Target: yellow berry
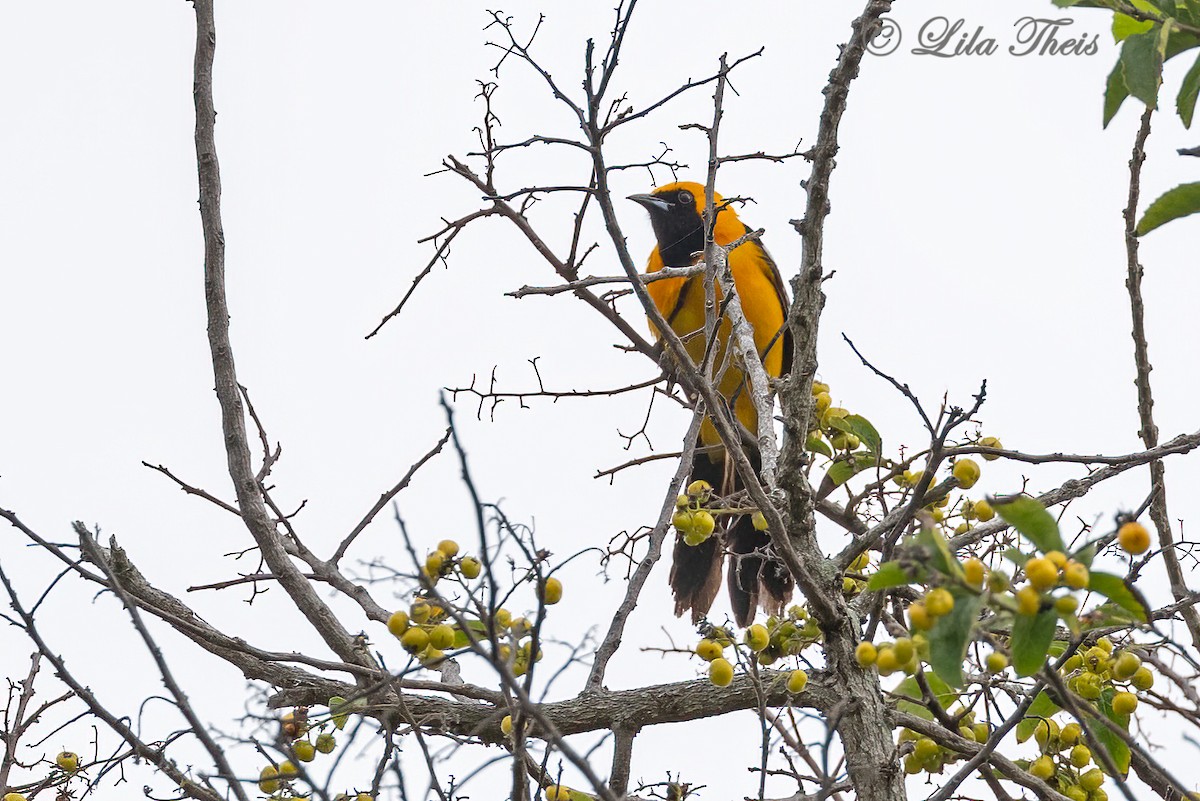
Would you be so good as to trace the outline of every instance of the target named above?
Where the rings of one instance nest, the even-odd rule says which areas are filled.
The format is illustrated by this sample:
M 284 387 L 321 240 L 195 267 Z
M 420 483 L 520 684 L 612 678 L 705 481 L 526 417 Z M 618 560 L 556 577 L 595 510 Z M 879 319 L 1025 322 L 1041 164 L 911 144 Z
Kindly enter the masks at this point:
M 1141 667 L 1141 660 L 1137 655 L 1127 651 L 1125 651 L 1118 656 L 1113 667 L 1113 674 L 1119 680 L 1127 680 L 1134 676 Z
M 401 637 L 408 628 L 409 620 L 408 614 L 402 610 L 398 610 L 391 615 L 387 622 L 387 627 L 390 633 L 397 637 Z
M 1008 667 L 1009 661 L 1007 656 L 1000 652 L 993 651 L 986 657 L 986 668 L 989 673 L 996 674 L 1003 671 Z
M 1095 700 L 1099 698 L 1102 692 L 1100 678 L 1097 674 L 1091 673 L 1085 673 L 1078 676 L 1075 690 L 1080 696 L 1088 700 Z
M 696 480 L 689 485 L 686 491 L 689 496 L 696 498 L 706 495 L 712 491 L 712 486 L 709 482 L 702 480 Z
M 999 439 L 990 436 L 981 438 L 978 443 L 981 447 L 985 447 L 997 449 L 1002 449 L 1003 447 Z M 999 455 L 991 454 L 983 454 L 982 458 L 987 461 L 992 461 L 1000 458 Z
M 758 624 L 754 624 L 747 629 L 744 636 L 745 641 L 750 650 L 756 653 L 760 652 L 766 649 L 770 643 L 770 636 L 765 626 Z
M 914 775 L 923 771 L 924 767 L 922 761 L 917 757 L 915 753 L 910 753 L 904 758 L 903 765 L 904 772 L 909 775 Z
M 278 790 L 280 786 L 279 775 L 279 771 L 277 767 L 273 765 L 267 765 L 261 770 L 258 785 L 259 789 L 264 793 L 271 794 Z
M 1101 637 L 1096 641 L 1096 646 L 1102 649 L 1107 654 L 1111 655 L 1113 652 L 1115 647 L 1112 641 L 1106 637 Z
M 711 661 L 721 656 L 723 649 L 719 644 L 710 639 L 705 638 L 700 640 L 695 649 L 696 654 L 706 661 Z
M 1088 801 L 1089 793 L 1078 785 L 1069 785 L 1062 790 L 1063 794 L 1072 801 Z
M 1130 692 L 1124 691 L 1115 694 L 1112 700 L 1112 709 L 1117 714 L 1125 715 L 1132 714 L 1136 709 L 1138 705 L 1138 699 L 1136 695 Z
M 973 507 L 974 516 L 981 522 L 987 522 L 994 518 L 995 512 L 989 502 L 985 500 L 979 500 L 974 502 Z
M 1141 524 L 1133 521 L 1124 523 L 1119 529 L 1117 539 L 1121 548 L 1131 554 L 1138 555 L 1144 553 L 1150 547 L 1150 536 L 1148 530 Z
M 435 550 L 427 556 L 425 563 L 425 567 L 427 574 L 431 577 L 438 576 L 446 560 L 446 555 L 439 551 Z
M 306 740 L 299 740 L 292 745 L 292 749 L 295 756 L 302 762 L 310 762 L 315 758 L 316 750 L 314 745 L 310 742 Z
M 0 801 L 27 801 L 26 795 L 16 792 L 10 792 L 3 795 Z
M 864 641 L 859 643 L 855 650 L 855 656 L 857 664 L 863 668 L 869 667 L 875 663 L 878 655 L 878 651 L 873 643 Z
M 1007 573 L 1001 570 L 994 570 L 988 573 L 988 588 L 993 593 L 1000 593 L 1005 591 L 1010 585 L 1010 578 Z
M 915 649 L 912 640 L 906 637 L 902 637 L 897 639 L 893 646 L 893 651 L 898 662 L 902 665 L 906 664 L 912 660 L 915 654 Z
M 560 785 L 550 785 L 545 788 L 545 796 L 548 801 L 571 801 L 571 791 L 567 787 Z
M 55 764 L 61 769 L 68 773 L 74 773 L 79 767 L 79 758 L 77 754 L 73 752 L 64 750 L 55 757 Z
M 693 530 L 697 533 L 706 538 L 712 534 L 715 529 L 715 521 L 712 515 L 707 511 L 701 510 L 694 513 L 692 522 Z
M 1080 786 L 1090 793 L 1100 788 L 1104 781 L 1104 775 L 1098 768 L 1093 768 L 1081 774 L 1079 780 Z
M 880 675 L 887 676 L 895 672 L 901 665 L 892 647 L 888 646 L 884 646 L 878 649 L 875 663 Z
M 512 619 L 511 613 L 507 609 L 501 608 L 496 611 L 494 616 L 494 620 L 497 627 L 501 629 L 506 629 L 511 625 Z
M 506 736 L 511 735 L 513 730 L 513 721 L 511 715 L 505 715 L 502 720 L 500 726 L 502 733 Z
M 918 601 L 911 604 L 908 609 L 909 620 L 913 629 L 920 630 L 929 630 L 932 626 L 932 621 L 924 603 Z
M 811 389 L 811 393 L 814 397 L 823 393 L 829 393 L 830 389 L 829 385 L 826 383 L 818 381 L 813 381 Z
M 1034 557 L 1027 561 L 1024 569 L 1031 586 L 1040 591 L 1050 589 L 1058 584 L 1058 570 L 1050 560 L 1040 557 Z
M 1037 723 L 1034 734 L 1035 740 L 1040 747 L 1045 751 L 1048 745 L 1058 738 L 1060 731 L 1060 726 L 1054 719 L 1042 719 Z
M 815 400 L 815 411 L 818 416 L 822 415 L 825 411 L 831 407 L 832 403 L 831 395 L 827 392 L 822 392 L 814 396 Z
M 460 552 L 459 544 L 455 541 L 450 539 L 446 539 L 439 542 L 436 550 L 442 552 L 446 558 L 453 558 Z
M 937 755 L 940 750 L 936 742 L 929 738 L 925 737 L 921 737 L 914 743 L 914 755 L 923 762 Z
M 709 673 L 709 678 L 712 684 L 719 687 L 725 687 L 732 683 L 734 675 L 733 665 L 725 659 L 718 657 L 710 662 Z
M 1087 567 L 1080 562 L 1070 561 L 1063 570 L 1063 575 L 1065 583 L 1070 587 L 1074 589 L 1082 589 L 1087 587 L 1089 582 L 1089 573 Z
M 286 760 L 279 764 L 278 772 L 280 777 L 284 779 L 293 778 L 299 775 L 299 772 L 296 766 L 290 760 Z
M 789 675 L 786 686 L 789 693 L 798 694 L 804 690 L 808 682 L 808 674 L 802 669 L 794 669 Z
M 1052 758 L 1047 755 L 1043 755 L 1034 761 L 1029 768 L 1029 773 L 1035 777 L 1045 781 L 1055 774 L 1055 766 Z
M 432 606 L 423 598 L 416 598 L 410 606 L 409 616 L 412 623 L 423 624 L 429 621 L 432 615 Z
M 333 734 L 329 733 L 323 733 L 318 735 L 315 745 L 316 750 L 323 754 L 329 754 L 336 748 L 336 740 Z
M 1078 608 L 1078 600 L 1073 596 L 1068 595 L 1055 599 L 1055 609 L 1058 614 L 1062 616 L 1067 616 L 1075 613 Z
M 544 591 L 542 599 L 546 605 L 552 605 L 556 604 L 561 600 L 563 592 L 563 586 L 561 581 L 554 577 L 548 577 L 544 583 Z
M 1040 609 L 1041 599 L 1040 595 L 1034 587 L 1027 585 L 1016 592 L 1016 597 L 1018 608 L 1018 612 L 1025 615 L 1036 615 Z
M 987 742 L 991 734 L 989 726 L 986 722 L 981 722 L 973 725 L 972 729 L 973 731 L 975 741 L 981 743 Z
M 407 630 L 401 638 L 401 644 L 405 650 L 411 653 L 416 653 L 422 650 L 428 646 L 430 641 L 430 635 L 423 629 L 414 627 Z
M 464 557 L 459 564 L 459 568 L 463 576 L 471 581 L 480 575 L 482 567 L 480 561 L 472 557 Z
M 926 609 L 931 617 L 941 617 L 949 613 L 954 608 L 954 599 L 950 592 L 944 588 L 937 588 L 932 590 L 926 595 L 925 602 Z
M 1091 762 L 1091 754 L 1090 749 L 1086 746 L 1081 744 L 1073 746 L 1069 758 L 1072 765 L 1077 768 L 1082 768 Z
M 439 624 L 432 629 L 429 633 L 429 644 L 432 648 L 443 650 L 452 646 L 455 640 L 455 628 L 447 624 Z
M 686 534 L 692 531 L 693 525 L 693 517 L 692 512 L 686 509 L 682 509 L 675 512 L 672 517 L 672 525 L 682 533 Z
M 970 489 L 978 480 L 981 474 L 981 471 L 978 463 L 971 459 L 963 458 L 956 461 L 952 469 L 952 474 L 958 481 L 960 487 L 964 489 Z
M 1141 691 L 1146 691 L 1152 688 L 1154 683 L 1154 676 L 1151 670 L 1147 666 L 1143 666 L 1138 668 L 1131 678 L 1131 684 L 1137 689 Z
M 1046 553 L 1044 558 L 1048 560 L 1057 568 L 1061 570 L 1065 567 L 1068 562 L 1068 557 L 1062 551 L 1053 550 Z
M 971 586 L 977 588 L 981 587 L 984 579 L 985 569 L 984 564 L 978 558 L 972 557 L 963 564 L 966 582 Z

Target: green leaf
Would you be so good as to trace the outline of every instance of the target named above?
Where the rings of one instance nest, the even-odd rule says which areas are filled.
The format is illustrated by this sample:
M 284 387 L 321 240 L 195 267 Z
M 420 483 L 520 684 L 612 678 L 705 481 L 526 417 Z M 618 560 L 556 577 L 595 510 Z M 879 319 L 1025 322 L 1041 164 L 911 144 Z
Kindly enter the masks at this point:
M 1129 36 L 1150 30 L 1155 24 L 1151 21 L 1145 21 L 1137 20 L 1132 17 L 1117 12 L 1114 16 L 1112 24 L 1112 32 L 1115 42 L 1121 42 Z
M 872 424 L 865 418 L 856 414 L 846 416 L 843 420 L 849 427 L 849 433 L 856 435 L 873 454 L 882 454 L 882 438 Z
M 1096 554 L 1096 546 L 1094 541 L 1087 543 L 1083 546 L 1075 551 L 1070 557 L 1079 562 L 1090 569 Z
M 347 721 L 347 714 L 339 714 L 336 710 L 346 705 L 346 698 L 339 696 L 334 696 L 329 699 L 328 705 L 330 709 L 332 721 L 339 730 L 343 729 Z
M 1010 525 L 1029 540 L 1043 553 L 1054 551 L 1066 551 L 1055 518 L 1036 500 L 1027 496 L 1016 496 L 1011 498 L 996 498 L 992 500 L 992 505 L 996 512 Z
M 1104 98 L 1103 119 L 1103 127 L 1107 127 L 1129 94 L 1125 81 L 1122 63 L 1118 61 L 1108 76 Z
M 806 441 L 805 450 L 811 452 L 819 453 L 829 458 L 833 458 L 833 452 L 821 436 L 810 434 Z
M 1137 226 L 1137 235 L 1142 235 L 1173 220 L 1188 216 L 1200 211 L 1200 182 L 1177 185 L 1151 203 L 1144 213 Z
M 890 561 L 881 564 L 868 580 L 867 588 L 870 592 L 908 584 L 913 580 L 902 567 L 900 561 Z
M 922 703 L 923 695 L 916 677 L 908 677 L 901 682 L 892 692 L 911 700 L 902 700 L 897 703 L 897 708 L 902 711 L 908 712 L 929 721 L 933 718 L 933 713 Z M 928 685 L 936 700 L 944 709 L 948 709 L 957 699 L 959 694 L 934 673 L 924 672 L 924 676 Z
M 1125 582 L 1121 577 L 1113 574 L 1093 571 L 1089 573 L 1088 590 L 1101 594 L 1120 607 L 1129 612 L 1139 621 L 1143 623 L 1147 621 L 1145 606 L 1136 594 Z
M 834 487 L 840 486 L 850 479 L 858 472 L 860 472 L 854 459 L 839 458 L 832 463 L 825 476 L 825 481 L 830 483 Z
M 1200 55 L 1184 77 L 1179 93 L 1176 99 L 1176 105 L 1177 111 L 1186 128 L 1190 128 L 1192 122 L 1198 94 L 1200 96 Z
M 1127 744 L 1116 734 L 1110 730 L 1105 725 L 1097 723 L 1090 727 L 1093 733 L 1100 742 L 1105 747 L 1122 776 L 1128 775 L 1131 758 L 1130 750 Z M 1112 699 L 1117 692 L 1111 688 L 1107 688 L 1097 700 L 1101 713 L 1107 718 L 1128 732 L 1129 725 L 1129 715 L 1118 715 L 1112 708 Z M 1096 759 L 1097 765 L 1103 769 L 1103 761 Z
M 1038 724 L 1042 718 L 1047 718 L 1062 710 L 1043 690 L 1034 700 L 1026 712 L 1026 716 L 1019 722 L 1015 730 L 1016 739 L 1018 743 L 1024 743 L 1033 735 Z
M 952 687 L 961 687 L 963 683 L 962 666 L 978 615 L 984 598 L 960 587 L 951 587 L 950 591 L 956 601 L 950 613 L 939 618 L 929 632 L 930 652 L 930 665 L 934 672 Z
M 1040 670 L 1044 664 L 1054 637 L 1057 619 L 1057 614 L 1052 608 L 1033 615 L 1015 614 L 1011 639 L 1012 665 L 1018 676 L 1024 677 L 1032 675 Z
M 940 530 L 932 527 L 923 527 L 916 536 L 916 541 L 927 550 L 929 558 L 929 564 L 937 571 L 945 575 L 962 578 L 964 574 L 961 564 L 951 553 L 948 543 Z
M 1132 35 L 1123 41 L 1120 58 L 1125 84 L 1129 93 L 1152 108 L 1156 106 L 1164 53 L 1159 49 L 1159 37 L 1154 30 L 1144 33 Z

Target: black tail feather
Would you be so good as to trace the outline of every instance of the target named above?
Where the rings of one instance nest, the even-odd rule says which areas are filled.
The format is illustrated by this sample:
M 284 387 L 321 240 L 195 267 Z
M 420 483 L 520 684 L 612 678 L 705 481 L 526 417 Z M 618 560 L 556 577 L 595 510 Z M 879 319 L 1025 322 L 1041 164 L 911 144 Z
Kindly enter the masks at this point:
M 690 609 L 693 622 L 699 622 L 708 612 L 719 589 L 721 569 L 726 550 L 732 555 L 727 577 L 727 585 L 734 617 L 739 626 L 750 625 L 760 604 L 771 613 L 779 613 L 791 597 L 794 584 L 789 572 L 769 551 L 769 537 L 754 528 L 751 517 L 744 515 L 734 519 L 725 529 L 698 546 L 688 546 L 677 533 L 670 582 L 676 602 L 675 614 L 679 616 Z M 697 452 L 693 462 L 691 481 L 706 480 L 722 496 L 732 495 L 741 486 L 722 458 L 715 460 L 697 444 Z M 758 453 L 749 452 L 750 459 L 757 465 Z

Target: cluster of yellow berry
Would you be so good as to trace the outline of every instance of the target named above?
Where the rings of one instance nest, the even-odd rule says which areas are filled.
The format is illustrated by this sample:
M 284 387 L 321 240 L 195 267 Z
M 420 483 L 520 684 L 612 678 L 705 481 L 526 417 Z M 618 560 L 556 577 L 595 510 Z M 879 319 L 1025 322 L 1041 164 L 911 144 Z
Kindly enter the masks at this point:
M 938 619 L 948 614 L 953 610 L 955 603 L 953 595 L 945 587 L 936 587 L 929 590 L 922 599 L 914 602 L 910 605 L 908 610 L 911 629 L 915 631 L 925 631 L 931 629 Z
M 298 761 L 304 763 L 312 762 L 318 754 L 330 754 L 336 749 L 336 739 L 332 733 L 318 730 L 315 739 L 310 728 L 306 707 L 299 707 L 281 716 L 280 723 L 282 737 L 289 741 L 290 755 Z M 299 771 L 295 763 L 289 759 L 276 764 L 269 764 L 260 771 L 258 786 L 261 791 L 269 795 L 271 799 L 302 799 L 306 797 L 297 792 L 292 783 L 299 778 Z M 361 792 L 354 801 L 369 801 L 371 795 Z
M 922 634 L 918 634 L 911 638 L 904 637 L 897 638 L 894 642 L 885 642 L 878 645 L 865 641 L 858 644 L 855 651 L 855 658 L 860 667 L 866 668 L 875 666 L 881 676 L 888 676 L 898 671 L 902 671 L 908 675 L 913 675 L 923 660 L 928 658 L 929 640 Z
M 426 560 L 421 570 L 422 578 L 431 586 L 435 585 L 441 578 L 448 576 L 457 571 L 464 579 L 473 580 L 479 576 L 482 568 L 480 561 L 472 556 L 465 556 L 458 558 L 460 548 L 458 543 L 453 540 L 447 539 L 439 542 L 437 548 L 426 556 Z
M 823 450 L 822 440 L 827 440 L 832 450 L 849 452 L 858 448 L 861 443 L 859 436 L 846 430 L 840 422 L 852 414 L 846 408 L 833 406 L 829 385 L 815 380 L 812 386 L 812 394 L 814 399 L 813 416 L 810 421 L 810 429 L 808 437 L 808 449 L 813 450 Z
M 933 774 L 941 773 L 944 767 L 963 759 L 963 755 L 942 746 L 932 739 L 907 728 L 902 728 L 897 739 L 900 744 L 912 742 L 912 748 L 904 757 L 903 768 L 908 775 L 914 775 L 924 771 Z M 960 709 L 952 709 L 949 714 L 958 724 L 958 734 L 967 741 L 983 743 L 987 741 L 990 735 L 990 729 L 986 722 L 975 722 L 975 715 L 973 711 L 964 712 Z
M 699 480 L 692 482 L 688 487 L 685 494 L 679 495 L 676 501 L 676 510 L 672 519 L 673 526 L 683 535 L 685 543 L 690 546 L 697 546 L 709 539 L 715 531 L 715 519 L 711 511 L 706 507 L 712 498 L 713 489 L 707 481 Z
M 802 607 L 792 606 L 784 619 L 774 616 L 768 618 L 766 624 L 753 624 L 744 631 L 743 646 L 764 666 L 771 665 L 785 655 L 795 655 L 820 638 L 819 629 Z M 725 627 L 710 626 L 694 649 L 694 653 L 709 664 L 708 677 L 714 686 L 725 687 L 732 683 L 734 676 L 734 665 L 724 657 L 725 649 L 736 645 L 731 634 Z M 807 686 L 808 676 L 803 669 L 794 669 L 787 676 L 787 690 L 793 694 L 801 692 Z
M 1108 794 L 1102 787 L 1106 777 L 1099 768 L 1087 768 L 1092 762 L 1092 751 L 1083 741 L 1083 729 L 1078 723 L 1072 722 L 1062 727 L 1054 718 L 1045 718 L 1038 721 L 1033 735 L 1042 754 L 1033 760 L 1017 760 L 1018 765 L 1024 768 L 1032 775 L 1056 787 L 1060 793 L 1075 801 L 1107 801 Z
M 1114 652 L 1114 646 L 1108 638 L 1100 638 L 1097 643 L 1081 654 L 1075 654 L 1064 663 L 1062 669 L 1068 688 L 1088 701 L 1097 701 L 1111 688 L 1113 693 L 1109 702 L 1114 713 L 1121 715 L 1133 714 L 1138 705 L 1138 699 L 1134 691 L 1147 691 L 1154 685 L 1154 675 L 1150 668 L 1142 664 L 1140 658 L 1130 651 Z
M 416 657 L 422 666 L 431 668 L 439 664 L 445 655 L 444 650 L 455 646 L 460 634 L 457 628 L 450 622 L 446 622 L 447 614 L 443 607 L 423 597 L 417 596 L 407 610 L 397 610 L 388 618 L 387 625 L 389 632 L 399 639 L 403 648 Z M 462 636 L 465 645 L 465 635 Z

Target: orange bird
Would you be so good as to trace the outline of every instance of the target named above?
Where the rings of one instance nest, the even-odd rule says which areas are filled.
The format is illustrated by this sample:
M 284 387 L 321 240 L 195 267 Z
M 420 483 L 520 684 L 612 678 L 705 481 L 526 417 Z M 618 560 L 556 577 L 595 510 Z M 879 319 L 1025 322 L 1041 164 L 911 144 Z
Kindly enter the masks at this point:
M 750 624 L 760 603 L 771 612 L 779 611 L 791 596 L 793 582 L 785 567 L 769 553 L 769 537 L 755 529 L 749 516 L 744 515 L 727 522 L 723 531 L 693 546 L 685 542 L 682 532 L 677 532 L 670 578 L 678 616 L 688 609 L 697 623 L 709 610 L 719 588 L 721 570 L 726 550 L 731 555 L 727 584 L 735 619 L 741 627 Z M 758 241 L 748 241 L 729 253 L 728 262 L 738 297 L 754 333 L 754 340 L 767 375 L 781 376 L 790 365 L 792 345 L 786 322 L 788 301 L 781 275 L 774 261 Z M 658 188 L 653 193 L 629 197 L 648 210 L 657 242 L 649 257 L 648 272 L 653 273 L 665 267 L 689 267 L 704 250 L 704 186 L 691 182 L 676 182 Z M 704 275 L 650 281 L 646 289 L 673 331 L 682 338 L 693 363 L 700 364 L 706 351 Z M 710 418 L 701 425 L 691 479 L 707 481 L 724 497 L 741 489 Z M 752 435 L 757 431 L 757 414 L 750 396 L 748 379 L 735 363 L 714 379 L 717 391 L 727 400 L 737 419 Z M 713 195 L 717 211 L 713 234 L 716 245 L 727 246 L 750 231 L 719 195 Z M 722 318 L 716 332 L 714 365 L 722 367 L 732 326 L 729 320 Z M 747 453 L 757 466 L 759 454 L 751 449 Z

